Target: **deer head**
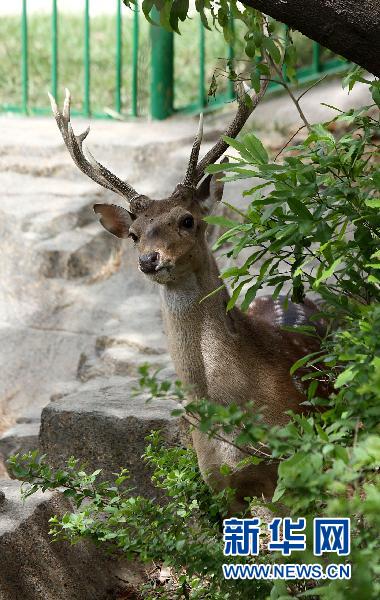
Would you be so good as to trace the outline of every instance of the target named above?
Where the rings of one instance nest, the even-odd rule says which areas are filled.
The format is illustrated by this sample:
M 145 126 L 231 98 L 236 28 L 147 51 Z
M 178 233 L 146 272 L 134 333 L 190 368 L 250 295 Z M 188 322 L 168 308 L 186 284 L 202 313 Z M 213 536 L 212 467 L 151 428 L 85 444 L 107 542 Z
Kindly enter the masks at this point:
M 58 108 L 54 98 L 49 94 L 53 112 L 67 149 L 76 165 L 88 176 L 102 186 L 121 196 L 126 204 L 126 208 L 111 204 L 94 204 L 94 210 L 104 228 L 112 234 L 120 238 L 131 238 L 137 247 L 139 254 L 138 265 L 140 270 L 154 281 L 163 284 L 178 281 L 200 268 L 207 248 L 205 235 L 206 225 L 203 217 L 212 210 L 215 204 L 221 200 L 223 192 L 223 183 L 219 180 L 223 176 L 222 165 L 220 174 L 204 176 L 205 168 L 219 159 L 229 146 L 221 137 L 211 150 L 198 162 L 203 130 L 203 118 L 201 114 L 197 135 L 193 145 L 187 170 L 183 182 L 178 184 L 170 197 L 158 200 L 141 195 L 126 182 L 121 180 L 95 159 L 83 143 L 89 132 L 89 128 L 79 135 L 74 133 L 70 120 L 70 94 L 67 89 L 62 113 Z M 247 88 L 240 88 L 238 95 L 238 110 L 233 120 L 225 132 L 226 136 L 235 138 L 264 94 L 268 83 L 267 79 L 261 85 L 259 93 L 247 101 Z

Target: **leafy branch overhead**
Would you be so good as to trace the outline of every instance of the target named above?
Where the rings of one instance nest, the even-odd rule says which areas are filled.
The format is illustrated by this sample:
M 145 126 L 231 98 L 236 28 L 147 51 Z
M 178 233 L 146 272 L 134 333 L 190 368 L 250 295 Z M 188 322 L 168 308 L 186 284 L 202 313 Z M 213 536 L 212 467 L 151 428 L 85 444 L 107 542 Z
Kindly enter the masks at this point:
M 359 65 L 375 75 L 380 77 L 380 39 L 379 34 L 380 6 L 378 2 L 348 2 L 344 0 L 288 0 L 243 0 L 239 3 L 235 0 L 196 0 L 195 9 L 200 15 L 205 26 L 209 27 L 210 21 L 219 25 L 223 30 L 227 41 L 230 41 L 233 32 L 230 22 L 230 15 L 245 22 L 261 12 L 285 24 L 290 28 L 299 31 L 334 52 Z M 188 0 L 143 0 L 142 9 L 147 19 L 151 21 L 151 11 L 154 7 L 158 12 L 161 25 L 178 33 L 180 29 L 179 25 L 192 15 L 193 10 Z M 123 0 L 125 5 L 131 7 L 137 3 L 133 0 Z
M 221 30 L 227 43 L 233 43 L 236 35 L 234 21 L 239 21 L 244 29 L 245 50 L 247 57 L 251 59 L 256 56 L 260 64 L 263 55 L 269 55 L 278 64 L 281 60 L 281 54 L 280 50 L 281 44 L 279 36 L 280 47 L 273 42 L 272 35 L 274 28 L 274 24 L 268 22 L 262 14 L 258 11 L 250 9 L 239 8 L 236 3 L 224 0 L 217 2 L 197 0 L 194 6 L 200 15 L 204 28 L 216 27 Z M 147 20 L 154 25 L 160 25 L 166 29 L 180 34 L 180 24 L 188 18 L 192 18 L 193 12 L 187 0 L 144 0 L 142 4 L 143 13 Z M 124 0 L 124 4 L 129 7 L 135 6 L 134 0 Z M 269 74 L 268 69 L 263 69 L 262 73 Z M 257 81 L 253 87 L 257 90 L 258 86 Z

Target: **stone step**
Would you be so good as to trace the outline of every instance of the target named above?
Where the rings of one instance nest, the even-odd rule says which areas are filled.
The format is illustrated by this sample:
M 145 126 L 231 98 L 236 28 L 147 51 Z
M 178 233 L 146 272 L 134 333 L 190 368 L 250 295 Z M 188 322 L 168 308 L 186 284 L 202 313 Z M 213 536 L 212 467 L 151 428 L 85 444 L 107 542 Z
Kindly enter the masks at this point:
M 90 357 L 82 353 L 78 368 L 77 377 L 83 382 L 87 381 L 96 377 L 109 377 L 114 375 L 131 377 L 135 376 L 139 367 L 146 363 L 155 368 L 163 368 L 167 366 L 170 360 L 169 354 L 158 354 L 142 353 L 131 347 L 125 346 L 115 346 L 104 350 L 99 358 L 95 355 Z
M 4 462 L 12 455 L 18 453 L 22 454 L 38 448 L 38 441 L 40 425 L 39 421 L 28 423 L 17 423 L 12 427 L 3 433 L 0 438 L 0 459 Z
M 49 519 L 56 514 L 60 515 L 73 510 L 69 501 L 60 494 L 44 493 L 38 492 L 23 502 L 21 498 L 19 480 L 0 480 L 0 596 L 1 600 L 95 600 L 109 600 L 114 599 L 121 586 L 120 572 L 121 566 L 116 561 L 111 559 L 89 542 L 80 542 L 74 545 L 64 542 L 52 542 L 48 532 L 50 528 Z
M 150 480 L 150 474 L 141 457 L 147 444 L 145 437 L 153 430 L 160 430 L 163 440 L 170 445 L 181 443 L 181 418 L 171 416 L 172 410 L 178 407 L 177 402 L 161 399 L 148 402 L 135 396 L 132 392 L 137 380 L 131 380 L 121 385 L 112 385 L 69 395 L 49 404 L 43 409 L 40 434 L 40 448 L 53 468 L 63 468 L 67 460 L 72 456 L 85 463 L 87 470 L 102 469 L 101 478 L 105 480 L 113 479 L 113 474 L 123 467 L 130 470 L 130 485 L 135 488 L 135 493 L 156 498 L 158 494 Z
M 91 275 L 93 276 L 100 272 L 103 267 L 117 255 L 120 249 L 120 243 L 118 239 L 110 236 L 96 223 L 92 223 L 84 227 L 65 231 L 52 238 L 40 242 L 36 247 L 41 256 L 41 275 L 50 278 L 61 278 L 72 279 Z

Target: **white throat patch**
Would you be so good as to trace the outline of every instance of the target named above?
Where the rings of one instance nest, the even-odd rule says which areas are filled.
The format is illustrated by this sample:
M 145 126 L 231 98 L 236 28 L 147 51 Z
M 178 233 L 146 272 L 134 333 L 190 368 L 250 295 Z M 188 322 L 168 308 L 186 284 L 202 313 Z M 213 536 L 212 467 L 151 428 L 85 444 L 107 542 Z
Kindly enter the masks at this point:
M 197 281 L 195 275 L 191 275 L 186 282 L 181 287 L 164 286 L 160 288 L 160 292 L 163 303 L 168 310 L 173 313 L 178 314 L 189 311 L 194 305 L 196 303 L 198 304 L 201 299 L 200 289 Z

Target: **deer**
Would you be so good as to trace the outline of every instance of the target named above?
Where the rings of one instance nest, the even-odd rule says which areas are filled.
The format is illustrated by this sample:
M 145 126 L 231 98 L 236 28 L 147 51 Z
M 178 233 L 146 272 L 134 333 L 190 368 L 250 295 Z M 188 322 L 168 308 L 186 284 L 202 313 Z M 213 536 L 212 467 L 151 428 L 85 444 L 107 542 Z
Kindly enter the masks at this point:
M 206 399 L 221 405 L 232 403 L 245 408 L 250 402 L 268 425 L 284 426 L 288 421 L 287 411 L 304 412 L 305 392 L 299 380 L 290 374 L 291 366 L 301 357 L 315 350 L 315 338 L 282 328 L 308 324 L 317 307 L 309 300 L 302 303 L 285 302 L 283 296 L 273 301 L 272 296 L 259 296 L 252 303 L 246 313 L 236 306 L 227 312 L 226 307 L 230 297 L 225 285 L 217 294 L 210 294 L 222 284 L 216 260 L 207 242 L 207 224 L 204 219 L 221 202 L 223 193 L 223 162 L 218 174 L 205 174 L 206 167 L 217 162 L 229 147 L 223 136 L 236 138 L 250 115 L 265 93 L 268 81 L 261 83 L 260 91 L 254 95 L 250 92 L 250 103 L 245 98 L 246 90 L 237 96 L 237 111 L 224 133 L 199 162 L 204 116 L 200 115 L 199 125 L 184 178 L 168 198 L 154 199 L 138 193 L 130 184 L 120 179 L 95 159 L 84 143 L 90 128 L 78 135 L 74 133 L 70 118 L 71 95 L 67 89 L 62 112 L 58 108 L 55 100 L 49 93 L 53 113 L 65 144 L 74 162 L 85 175 L 122 198 L 125 206 L 98 202 L 93 208 L 103 227 L 111 234 L 119 238 L 129 238 L 138 250 L 138 270 L 159 287 L 164 325 L 169 349 L 177 375 L 190 392 L 191 398 Z M 213 490 L 219 491 L 228 487 L 236 491 L 231 511 L 244 510 L 246 497 L 272 498 L 277 483 L 277 467 L 275 463 L 240 466 L 246 453 L 227 439 L 212 437 L 192 426 L 191 436 L 202 477 Z M 228 474 L 221 474 L 221 465 L 228 465 Z

